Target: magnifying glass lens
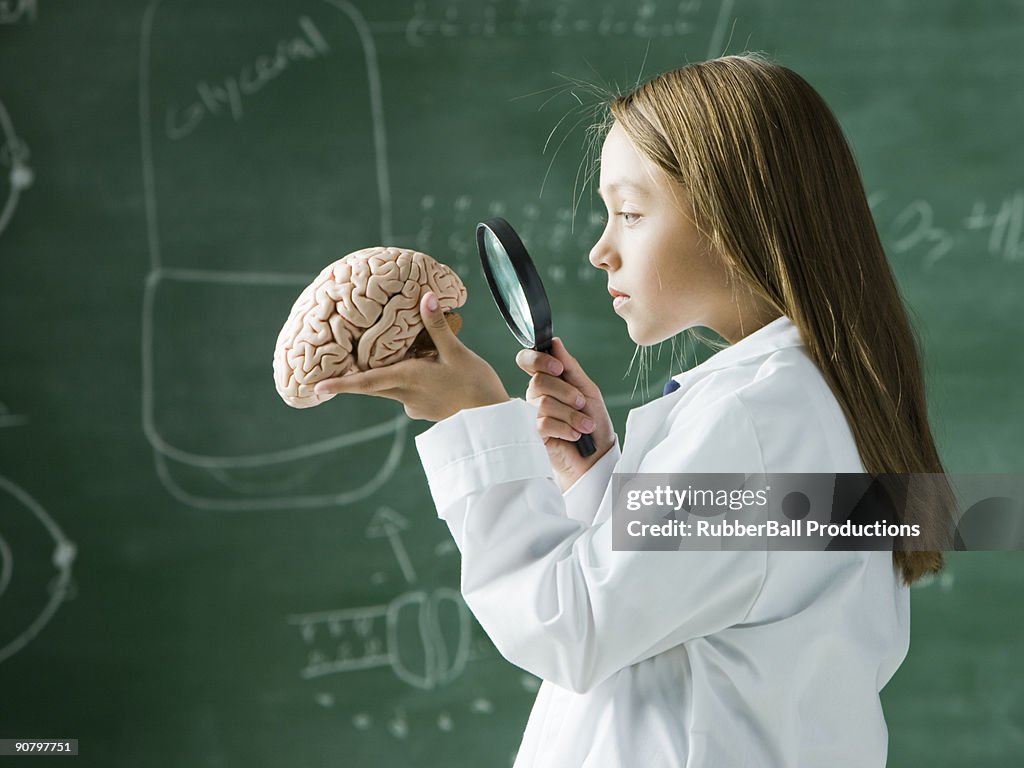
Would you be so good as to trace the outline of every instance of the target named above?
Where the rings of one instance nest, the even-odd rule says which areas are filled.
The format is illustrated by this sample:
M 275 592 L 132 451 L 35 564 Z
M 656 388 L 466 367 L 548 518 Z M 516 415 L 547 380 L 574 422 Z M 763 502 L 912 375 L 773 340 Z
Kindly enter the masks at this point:
M 490 228 L 485 227 L 483 233 L 484 249 L 496 287 L 515 327 L 518 337 L 523 344 L 531 347 L 535 345 L 535 327 L 527 298 L 509 256 L 499 240 Z

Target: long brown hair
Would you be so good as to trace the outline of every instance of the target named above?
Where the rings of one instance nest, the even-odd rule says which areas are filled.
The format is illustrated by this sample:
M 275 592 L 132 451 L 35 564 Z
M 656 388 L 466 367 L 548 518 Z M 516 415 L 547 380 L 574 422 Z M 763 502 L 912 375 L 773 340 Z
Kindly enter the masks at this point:
M 839 123 L 823 99 L 800 75 L 758 54 L 741 54 L 693 64 L 662 74 L 609 103 L 610 112 L 636 147 L 688 192 L 697 224 L 724 259 L 731 275 L 795 323 L 807 348 L 845 413 L 867 473 L 945 473 L 929 425 L 918 345 L 871 214 L 857 166 Z M 947 531 L 952 497 L 944 491 L 908 500 L 907 519 L 929 520 L 935 551 L 908 551 L 897 543 L 892 557 L 906 584 L 943 568 L 942 535 Z

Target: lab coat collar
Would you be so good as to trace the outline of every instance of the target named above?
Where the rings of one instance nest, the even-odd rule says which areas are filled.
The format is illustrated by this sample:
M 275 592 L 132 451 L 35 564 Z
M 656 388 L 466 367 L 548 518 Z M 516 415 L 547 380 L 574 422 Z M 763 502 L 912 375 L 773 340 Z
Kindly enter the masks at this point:
M 699 365 L 673 377 L 681 386 L 680 391 L 685 390 L 692 381 L 702 377 L 711 371 L 735 365 L 748 360 L 765 357 L 782 348 L 800 346 L 802 342 L 799 331 L 789 318 L 783 315 L 725 349 L 721 350 Z M 630 411 L 627 417 L 626 438 L 616 471 L 625 473 L 636 472 L 644 459 L 645 447 L 649 445 L 652 434 L 665 427 L 667 415 L 679 402 L 672 396 L 657 398 Z
M 672 377 L 682 385 L 687 378 L 703 375 L 711 371 L 732 366 L 744 361 L 766 356 L 779 349 L 803 345 L 799 330 L 788 316 L 782 315 L 756 331 L 744 337 L 735 343 L 719 351 L 699 365 Z

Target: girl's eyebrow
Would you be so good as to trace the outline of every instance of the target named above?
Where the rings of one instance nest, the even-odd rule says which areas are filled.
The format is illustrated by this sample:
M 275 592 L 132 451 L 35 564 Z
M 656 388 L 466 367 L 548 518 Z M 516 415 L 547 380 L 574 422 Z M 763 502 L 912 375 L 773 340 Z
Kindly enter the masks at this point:
M 642 186 L 629 182 L 614 182 L 606 186 L 606 191 L 618 191 L 627 190 L 638 194 L 639 195 L 647 195 L 648 191 Z M 600 198 L 604 198 L 601 187 L 598 187 L 597 192 Z

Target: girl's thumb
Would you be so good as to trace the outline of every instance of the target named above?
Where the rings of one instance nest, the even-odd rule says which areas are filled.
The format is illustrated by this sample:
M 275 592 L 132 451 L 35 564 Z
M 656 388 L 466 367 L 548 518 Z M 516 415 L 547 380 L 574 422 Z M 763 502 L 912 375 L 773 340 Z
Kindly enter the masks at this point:
M 455 336 L 448 323 L 444 313 L 438 303 L 436 295 L 431 290 L 421 296 L 420 307 L 421 317 L 429 335 L 439 353 L 443 353 L 452 347 L 455 340 Z

